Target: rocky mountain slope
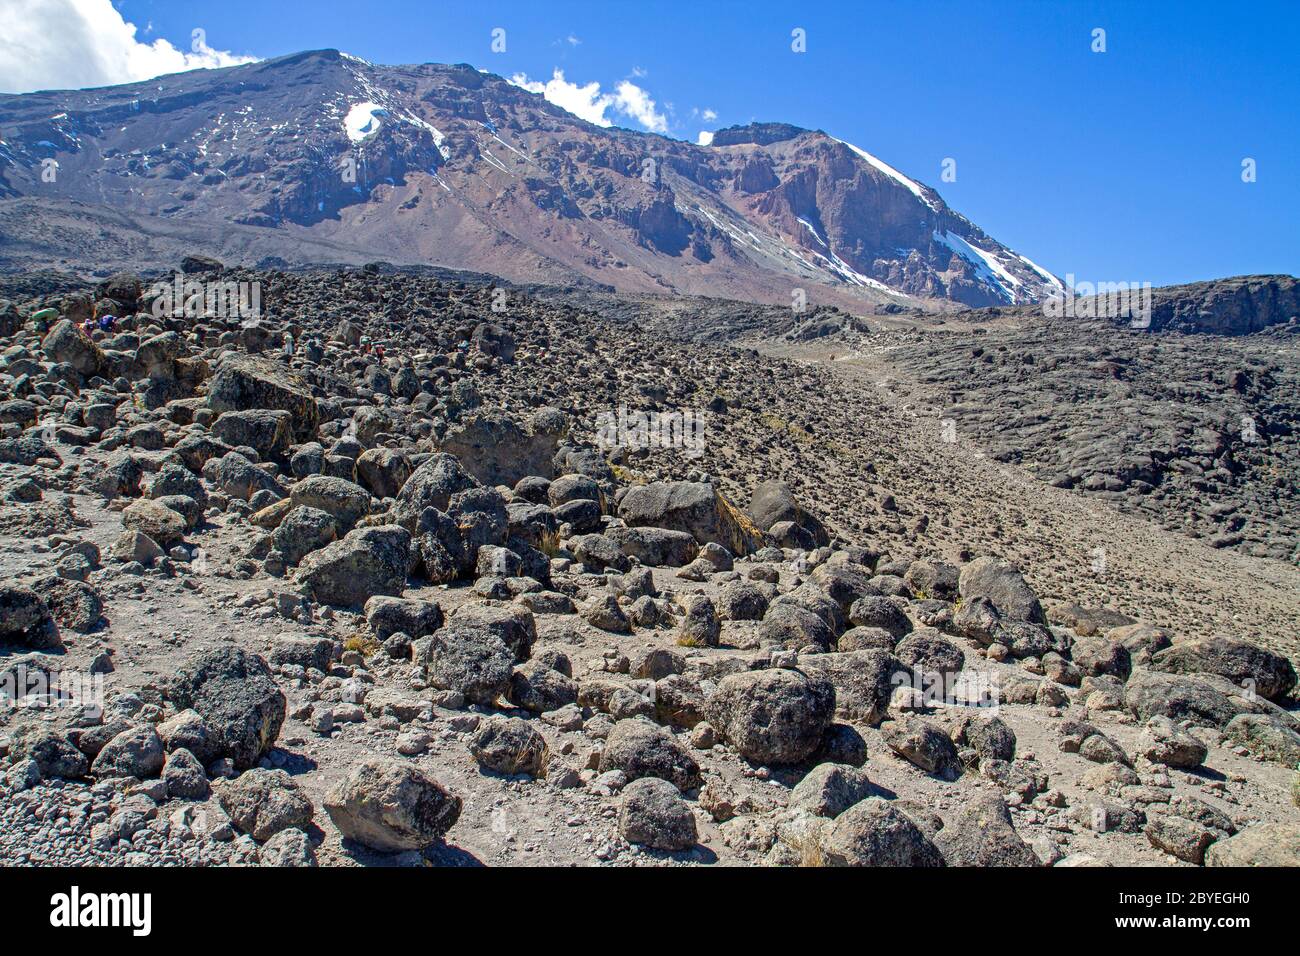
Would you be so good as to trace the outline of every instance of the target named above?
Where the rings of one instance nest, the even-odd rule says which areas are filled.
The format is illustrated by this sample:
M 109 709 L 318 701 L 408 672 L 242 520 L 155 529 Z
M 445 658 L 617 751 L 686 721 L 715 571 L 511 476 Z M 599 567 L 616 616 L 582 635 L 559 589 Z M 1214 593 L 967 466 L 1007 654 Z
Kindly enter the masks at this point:
M 183 73 L 120 87 L 0 97 L 0 220 L 6 224 L 0 259 L 13 265 L 99 268 L 109 249 L 139 267 L 176 262 L 178 226 L 194 248 L 232 261 L 363 262 L 378 258 L 472 269 L 515 280 L 565 284 L 583 280 L 621 291 L 701 294 L 788 305 L 799 288 L 812 304 L 867 305 L 942 299 L 977 306 L 1033 302 L 1059 281 L 946 206 L 939 194 L 865 151 L 820 132 L 772 122 L 719 130 L 708 147 L 649 134 L 592 126 L 499 77 L 462 65 L 377 66 L 335 51 L 316 51 L 228 69 Z
M 441 864 L 1007 866 L 1300 864 L 1300 727 L 1295 700 L 1300 568 L 1199 541 L 993 458 L 896 382 L 918 383 L 906 333 L 846 328 L 812 339 L 760 335 L 766 310 L 744 323 L 754 343 L 682 341 L 628 319 L 509 289 L 504 311 L 492 284 L 385 270 L 227 271 L 195 258 L 190 279 L 262 284 L 261 318 L 156 314 L 146 283 L 122 274 L 90 287 L 50 273 L 5 278 L 0 383 L 0 672 L 24 705 L 0 709 L 0 859 L 7 863 L 428 865 Z M 1048 330 L 1027 355 L 1068 349 L 1067 330 Z M 83 700 L 56 707 L 54 673 Z M 114 328 L 83 331 L 85 318 L 118 315 Z M 1140 361 L 1179 367 L 1162 344 Z M 736 312 L 708 305 L 712 323 L 736 322 Z
M 1109 499 L 1123 510 L 1142 512 L 1174 531 L 1205 539 L 1215 548 L 1240 547 L 1252 554 L 1296 563 L 1300 560 L 1300 528 L 1296 496 L 1300 481 L 1297 413 L 1300 409 L 1300 367 L 1297 363 L 1297 326 L 1286 326 L 1271 334 L 1230 339 L 1183 336 L 1164 337 L 1092 323 L 1056 323 L 1028 328 L 947 334 L 942 338 L 912 334 L 877 337 L 871 347 L 890 350 L 888 367 L 905 371 L 894 386 L 949 427 L 951 441 L 971 441 L 997 460 L 1018 464 L 1048 483 Z

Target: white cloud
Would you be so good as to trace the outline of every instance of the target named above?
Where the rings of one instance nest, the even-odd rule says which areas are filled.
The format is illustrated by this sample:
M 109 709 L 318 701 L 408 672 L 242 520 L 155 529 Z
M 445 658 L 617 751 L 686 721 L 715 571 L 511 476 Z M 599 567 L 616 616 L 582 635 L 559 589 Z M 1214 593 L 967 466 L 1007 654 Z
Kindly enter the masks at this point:
M 143 80 L 165 74 L 200 68 L 213 68 L 252 62 L 257 58 L 209 48 L 202 33 L 195 35 L 190 52 L 179 50 L 163 38 L 147 44 L 136 39 L 137 27 L 125 21 L 109 0 L 0 0 L 0 17 L 6 25 L 0 36 L 0 91 L 12 92 L 104 86 Z
M 630 116 L 648 130 L 658 133 L 666 133 L 668 128 L 666 116 L 656 110 L 656 103 L 645 90 L 626 80 L 617 84 L 613 107 L 619 112 Z
M 603 127 L 613 126 L 613 120 L 606 114 L 610 111 L 633 119 L 646 129 L 658 133 L 666 133 L 668 129 L 667 117 L 657 109 L 655 102 L 644 89 L 626 80 L 619 82 L 612 93 L 602 93 L 599 82 L 594 81 L 583 85 L 567 81 L 562 70 L 555 68 L 551 79 L 545 83 L 529 79 L 526 74 L 518 73 L 510 78 L 510 82 L 530 92 L 542 94 L 546 100 L 584 120 Z
M 566 37 L 568 43 L 573 46 L 581 45 L 581 39 L 571 34 Z
M 698 135 L 697 144 L 703 146 L 710 146 L 714 137 L 714 131 L 701 130 Z
M 594 81 L 585 85 L 570 83 L 565 79 L 563 71 L 557 68 L 553 72 L 552 79 L 545 83 L 531 80 L 522 72 L 510 77 L 510 82 L 530 92 L 542 94 L 547 101 L 593 124 L 604 127 L 612 126 L 612 122 L 604 115 L 612 104 L 612 98 L 607 94 L 600 94 L 600 84 Z
M 714 110 L 706 108 L 702 113 L 702 117 L 705 122 L 716 122 L 718 114 Z

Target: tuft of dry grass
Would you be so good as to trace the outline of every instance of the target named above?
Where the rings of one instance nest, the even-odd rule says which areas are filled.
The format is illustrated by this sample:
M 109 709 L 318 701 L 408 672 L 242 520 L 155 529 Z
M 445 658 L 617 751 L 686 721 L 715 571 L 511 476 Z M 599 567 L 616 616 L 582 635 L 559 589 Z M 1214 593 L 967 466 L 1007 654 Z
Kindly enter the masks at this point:
M 368 633 L 358 631 L 346 638 L 343 645 L 345 651 L 356 651 L 367 657 L 372 655 L 381 649 L 381 644 L 374 636 Z

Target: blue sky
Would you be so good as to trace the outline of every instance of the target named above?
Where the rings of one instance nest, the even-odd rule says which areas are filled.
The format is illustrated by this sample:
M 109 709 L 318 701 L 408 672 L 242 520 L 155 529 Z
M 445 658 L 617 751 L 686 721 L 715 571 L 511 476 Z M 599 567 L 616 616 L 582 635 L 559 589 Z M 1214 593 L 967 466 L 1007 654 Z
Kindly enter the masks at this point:
M 700 130 L 763 119 L 819 128 L 865 148 L 910 175 L 936 187 L 953 208 L 1051 271 L 1089 281 L 1147 281 L 1164 284 L 1233 274 L 1300 271 L 1300 68 L 1300 5 L 1295 2 L 1016 2 L 725 2 L 478 2 L 318 0 L 308 3 L 267 0 L 122 0 L 115 5 L 146 41 L 161 37 L 186 50 L 197 26 L 213 48 L 266 57 L 312 48 L 337 47 L 376 62 L 467 62 L 500 74 L 547 80 L 558 67 L 574 83 L 598 82 L 604 92 L 629 79 L 653 98 L 672 136 L 694 141 Z M 791 29 L 806 30 L 807 53 L 791 52 Z M 943 159 L 956 159 L 956 182 L 940 181 Z M 491 52 L 491 30 L 505 29 L 506 52 Z M 1242 182 L 1242 159 L 1256 160 L 1257 182 Z M 1092 53 L 1093 29 L 1105 29 L 1106 53 Z

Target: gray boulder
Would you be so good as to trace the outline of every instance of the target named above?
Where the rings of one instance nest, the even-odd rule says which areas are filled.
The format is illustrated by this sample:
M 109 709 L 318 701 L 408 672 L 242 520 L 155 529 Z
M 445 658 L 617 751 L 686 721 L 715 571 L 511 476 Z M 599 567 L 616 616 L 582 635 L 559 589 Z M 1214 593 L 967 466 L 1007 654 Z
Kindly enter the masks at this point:
M 678 790 L 690 790 L 701 785 L 699 766 L 672 734 L 643 719 L 628 719 L 617 722 L 608 738 L 600 759 L 599 770 L 603 773 L 613 770 L 621 770 L 630 781 L 643 777 L 657 777 L 670 781 Z
M 816 751 L 835 714 L 836 692 L 830 681 L 823 677 L 785 669 L 764 669 L 733 674 L 722 679 L 706 707 L 706 717 L 721 737 L 749 761 L 761 764 L 787 764 L 800 762 Z
M 692 535 L 699 544 L 714 542 L 721 545 L 734 555 L 747 555 L 761 545 L 761 536 L 757 529 L 708 482 L 659 481 L 630 487 L 619 501 L 618 514 L 630 527 L 653 527 L 684 531 Z
M 1242 713 L 1231 719 L 1223 731 L 1227 739 L 1246 748 L 1250 752 L 1293 769 L 1300 765 L 1300 733 L 1281 718 L 1272 714 L 1248 714 Z
M 836 715 L 842 719 L 876 726 L 888 715 L 891 698 L 896 687 L 912 685 L 912 675 L 909 669 L 890 652 L 877 648 L 856 651 L 799 656 L 799 666 L 810 674 L 818 675 L 829 681 L 834 688 Z
M 399 852 L 424 849 L 443 837 L 460 816 L 462 801 L 408 763 L 372 757 L 360 764 L 326 793 L 323 803 L 327 814 L 344 837 L 381 852 Z
M 1016 832 L 1007 805 L 999 795 L 977 797 L 936 835 L 935 841 L 948 866 L 977 867 L 1035 867 L 1041 865 L 1035 852 Z
M 279 458 L 286 454 L 293 439 L 294 430 L 291 415 L 286 411 L 260 408 L 240 411 L 231 411 L 221 414 L 211 425 L 211 433 L 231 447 L 247 446 L 255 449 L 263 459 Z
M 791 792 L 790 805 L 807 811 L 821 817 L 834 818 L 857 803 L 873 795 L 874 789 L 865 771 L 849 765 L 832 763 L 822 763 L 810 770 Z
M 451 455 L 440 453 L 433 455 L 420 464 L 405 483 L 396 497 L 396 516 L 398 523 L 414 532 L 422 512 L 429 507 L 441 512 L 449 511 L 452 496 L 466 490 L 479 487 L 478 482 L 465 471 L 458 460 Z
M 1294 868 L 1300 865 L 1300 823 L 1285 822 L 1259 824 L 1248 828 L 1229 838 L 1217 841 L 1208 848 L 1205 857 L 1205 866 L 1212 867 L 1261 866 Z
M 33 650 L 44 650 L 57 648 L 61 645 L 57 627 L 48 606 L 34 590 L 21 586 L 9 584 L 0 586 L 0 643 L 14 645 Z
M 521 425 L 508 415 L 497 411 L 485 411 L 468 417 L 448 430 L 442 442 L 442 450 L 456 456 L 463 464 L 464 470 L 486 485 L 513 485 L 525 477 L 537 475 L 547 476 L 552 473 L 552 462 L 557 452 L 559 434 L 544 421 L 536 420 Z
M 787 650 L 798 650 L 812 645 L 826 650 L 836 644 L 835 630 L 813 611 L 792 602 L 779 600 L 769 604 L 755 634 L 761 645 L 776 645 Z
M 948 679 L 961 672 L 965 664 L 964 653 L 957 645 L 941 636 L 937 629 L 924 628 L 911 632 L 895 646 L 893 653 L 902 663 L 931 681 L 936 674 Z
M 344 479 L 325 475 L 311 475 L 294 485 L 290 493 L 290 499 L 294 507 L 310 507 L 326 513 L 336 520 L 341 528 L 350 529 L 363 517 L 370 513 L 371 494 L 360 486 Z
M 269 655 L 269 662 L 276 667 L 293 666 L 325 672 L 329 670 L 334 654 L 334 642 L 328 638 L 298 637 L 290 635 L 281 635 L 274 640 Z
M 543 713 L 556 710 L 576 702 L 578 698 L 578 685 L 572 677 L 539 661 L 535 661 L 515 670 L 511 677 L 506 694 L 508 700 L 516 706 L 534 713 Z
M 231 497 L 246 500 L 251 499 L 256 492 L 264 490 L 272 492 L 278 499 L 285 493 L 277 480 L 266 471 L 258 467 L 236 451 L 230 451 L 219 457 L 209 458 L 202 466 L 203 477 L 217 490 Z
M 122 511 L 122 522 L 127 530 L 139 532 L 152 540 L 165 550 L 180 542 L 187 529 L 186 520 L 181 514 L 167 507 L 158 501 L 149 499 L 141 499 L 131 503 Z
M 826 866 L 883 867 L 940 867 L 946 865 L 943 856 L 937 847 L 908 816 L 880 798 L 872 797 L 857 803 L 838 816 L 818 844 L 821 860 Z
M 47 728 L 31 724 L 27 724 L 20 727 L 14 734 L 10 742 L 9 756 L 12 763 L 29 758 L 36 764 L 42 777 L 46 779 L 56 778 L 77 779 L 85 776 L 88 768 L 86 756 L 63 735 Z
M 357 458 L 356 469 L 360 483 L 378 498 L 395 498 L 413 472 L 410 460 L 404 452 L 394 449 L 382 447 L 367 450 Z
M 144 779 L 157 776 L 163 768 L 164 752 L 162 741 L 153 724 L 143 724 L 122 732 L 113 738 L 101 749 L 91 766 L 91 772 L 98 778 L 116 777 L 133 777 Z
M 462 693 L 467 701 L 492 706 L 510 687 L 515 657 L 511 649 L 499 635 L 486 628 L 453 621 L 428 637 L 421 663 L 431 687 Z
M 403 528 L 393 524 L 354 529 L 343 538 L 307 555 L 300 562 L 295 579 L 321 603 L 344 606 L 362 605 L 374 595 L 400 596 L 405 588 L 410 561 L 411 535 Z
M 981 719 L 973 719 L 964 726 L 961 740 L 976 751 L 981 760 L 992 760 L 1011 761 L 1015 758 L 1017 739 L 1013 730 L 999 717 L 990 717 Z
M 222 755 L 222 743 L 197 711 L 190 709 L 185 709 L 156 725 L 157 730 L 163 742 L 164 750 L 169 753 L 182 749 L 191 753 L 203 766 L 207 766 Z
M 218 413 L 259 409 L 288 411 L 295 442 L 311 441 L 319 423 L 319 410 L 308 386 L 281 364 L 268 359 L 236 352 L 230 352 L 223 356 L 209 385 L 208 406 Z
M 83 376 L 89 377 L 101 374 L 107 366 L 107 358 L 101 348 L 85 335 L 69 320 L 63 319 L 53 325 L 42 341 L 41 348 L 52 361 L 59 363 L 66 363 Z
M 469 744 L 470 752 L 481 767 L 493 772 L 506 775 L 523 774 L 538 776 L 543 773 L 549 753 L 545 738 L 524 719 L 497 717 L 480 723 Z
M 363 608 L 369 626 L 379 640 L 383 640 L 397 632 L 402 632 L 415 639 L 428 635 L 443 625 L 444 617 L 440 605 L 434 601 L 398 598 L 380 595 L 369 598 Z
M 259 865 L 264 866 L 284 868 L 291 867 L 317 867 L 315 852 L 310 839 L 304 831 L 295 827 L 290 827 L 279 832 L 270 838 L 259 850 Z
M 807 531 L 818 546 L 829 544 L 829 535 L 821 520 L 798 504 L 793 492 L 787 484 L 778 480 L 770 480 L 761 483 L 756 487 L 750 501 L 748 513 L 756 527 L 762 531 L 768 531 L 775 525 L 782 522 L 791 522 Z
M 1126 681 L 1132 670 L 1131 656 L 1126 646 L 1121 642 L 1104 635 L 1076 637 L 1071 648 L 1071 655 L 1074 662 L 1086 676 L 1112 675 Z
M 297 565 L 309 554 L 338 540 L 338 524 L 330 514 L 314 507 L 298 506 L 291 509 L 272 533 L 272 542 L 274 549 L 280 552 L 289 565 Z
M 913 714 L 904 714 L 881 727 L 885 743 L 898 754 L 927 773 L 946 779 L 953 780 L 960 776 L 961 766 L 956 748 L 951 739 L 936 726 Z
M 277 686 L 265 661 L 260 657 L 235 646 L 227 646 L 200 654 L 187 663 L 171 685 L 170 697 L 179 708 L 190 708 L 198 713 L 209 730 L 219 751 L 232 759 L 237 770 L 254 766 L 261 756 L 276 740 L 285 717 L 286 699 Z
M 654 527 L 614 527 L 606 530 L 605 535 L 626 557 L 634 557 L 642 564 L 649 567 L 679 567 L 687 565 L 698 556 L 699 545 L 694 536 L 685 531 Z
M 218 789 L 218 801 L 236 827 L 259 841 L 264 841 L 286 828 L 306 826 L 313 817 L 313 805 L 293 779 L 283 770 L 254 768 L 246 771 L 233 780 L 223 782 Z
M 169 752 L 166 756 L 162 772 L 162 779 L 166 785 L 169 798 L 206 800 L 210 794 L 210 786 L 203 766 L 195 755 L 182 747 Z
M 628 842 L 670 852 L 688 849 L 697 842 L 697 832 L 694 814 L 675 786 L 666 780 L 655 777 L 645 777 L 631 781 L 623 791 L 619 817 L 619 831 Z
M 1297 675 L 1290 661 L 1278 654 L 1248 643 L 1223 637 L 1214 637 L 1178 643 L 1152 655 L 1150 669 L 1164 673 L 1193 674 L 1203 673 L 1217 675 L 1268 700 L 1278 700 L 1287 696 L 1296 685 Z
M 1156 715 L 1148 720 L 1138 744 L 1138 753 L 1155 763 L 1182 769 L 1192 769 L 1202 765 L 1208 754 L 1207 746 L 1196 737 L 1184 730 L 1167 717 Z
M 1046 625 L 1046 617 L 1037 596 L 1014 565 L 994 558 L 985 557 L 976 559 L 963 567 L 959 579 L 959 592 L 964 601 L 984 597 L 993 604 L 1002 619 Z
M 848 613 L 849 620 L 856 626 L 870 627 L 885 630 L 896 638 L 901 639 L 913 630 L 913 625 L 906 615 L 893 600 L 882 596 L 868 596 L 857 599 L 850 607 Z
M 769 597 L 765 590 L 752 581 L 736 580 L 724 584 L 719 590 L 717 601 L 718 616 L 724 620 L 742 620 L 759 621 L 763 619 L 769 604 Z
M 864 566 L 846 562 L 827 562 L 816 567 L 809 576 L 809 581 L 818 587 L 837 604 L 842 616 L 852 617 L 852 609 L 859 601 L 882 600 L 879 589 L 872 583 L 872 575 Z M 904 616 L 899 624 L 899 634 L 905 633 L 910 627 Z M 891 620 L 896 622 L 898 617 L 894 616 Z
M 1214 832 L 1196 822 L 1172 815 L 1163 815 L 1149 820 L 1143 830 L 1151 845 L 1176 858 L 1195 865 L 1202 865 L 1206 851 L 1215 839 Z
M 535 619 L 527 609 L 519 605 L 465 604 L 457 608 L 450 618 L 450 622 L 459 626 L 467 626 L 493 634 L 511 650 L 516 663 L 521 663 L 529 659 L 532 647 L 537 637 Z
M 679 625 L 677 643 L 685 647 L 717 647 L 720 639 L 720 621 L 713 601 L 705 595 L 693 595 L 685 600 L 685 612 Z
M 1125 705 L 1140 719 L 1144 721 L 1154 716 L 1164 716 L 1176 721 L 1189 720 L 1198 725 L 1223 728 L 1241 709 L 1209 682 L 1198 677 L 1164 673 L 1140 669 L 1133 673 L 1125 687 Z

